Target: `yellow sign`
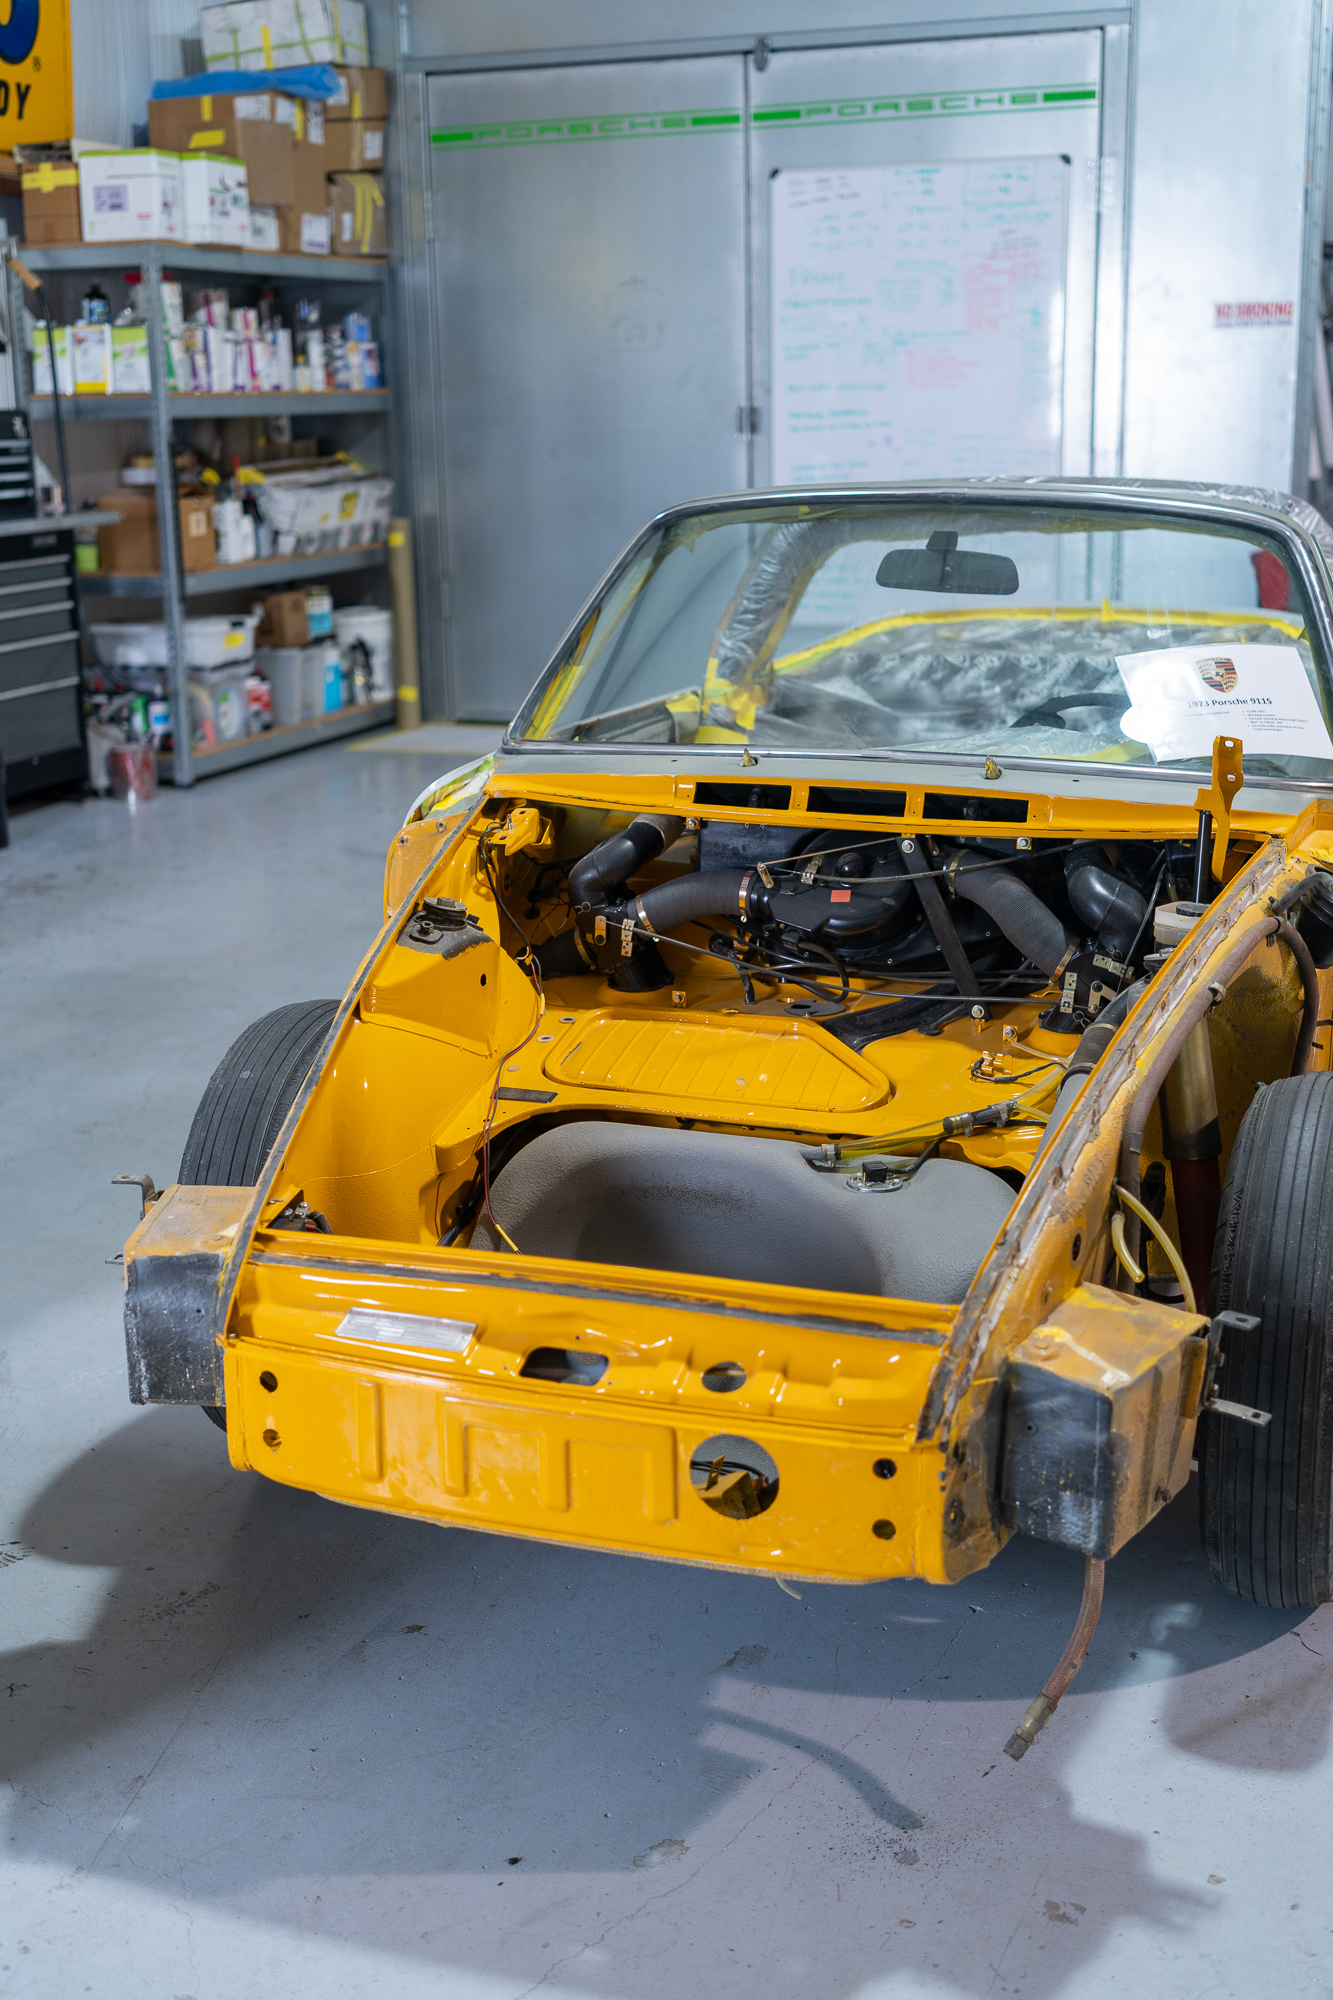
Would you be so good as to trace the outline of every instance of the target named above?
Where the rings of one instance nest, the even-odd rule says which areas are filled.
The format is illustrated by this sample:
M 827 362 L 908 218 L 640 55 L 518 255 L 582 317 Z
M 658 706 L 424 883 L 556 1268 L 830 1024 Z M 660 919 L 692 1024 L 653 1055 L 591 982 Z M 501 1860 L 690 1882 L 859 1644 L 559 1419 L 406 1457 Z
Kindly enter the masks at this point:
M 9 151 L 18 143 L 47 143 L 72 137 L 73 117 L 69 0 L 8 0 L 8 17 L 0 23 L 0 151 Z

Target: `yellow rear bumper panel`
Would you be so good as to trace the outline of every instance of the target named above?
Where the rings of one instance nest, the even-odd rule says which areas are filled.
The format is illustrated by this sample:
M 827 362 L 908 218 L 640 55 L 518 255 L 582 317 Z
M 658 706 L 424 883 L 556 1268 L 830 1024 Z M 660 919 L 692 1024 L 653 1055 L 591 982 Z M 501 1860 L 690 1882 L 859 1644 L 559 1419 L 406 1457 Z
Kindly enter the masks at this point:
M 225 1350 L 228 1438 L 234 1464 L 338 1500 L 436 1520 L 652 1556 L 850 1582 L 940 1573 L 941 1452 L 913 1443 L 917 1412 L 940 1351 L 947 1315 L 934 1308 L 881 1300 L 832 1301 L 765 1287 L 653 1290 L 637 1272 L 606 1271 L 604 1287 L 581 1280 L 575 1268 L 532 1263 L 518 1281 L 497 1257 L 386 1260 L 379 1243 L 327 1245 L 276 1233 L 258 1238 L 243 1281 L 238 1331 Z M 741 1441 L 759 1447 L 777 1466 L 777 1497 L 750 1518 L 733 1516 L 705 1499 L 706 1468 Z M 608 1363 L 594 1386 L 535 1379 L 521 1372 L 535 1350 L 570 1350 Z M 736 1387 L 718 1393 L 703 1378 L 726 1362 Z M 830 1303 L 866 1313 L 864 1320 L 828 1318 Z

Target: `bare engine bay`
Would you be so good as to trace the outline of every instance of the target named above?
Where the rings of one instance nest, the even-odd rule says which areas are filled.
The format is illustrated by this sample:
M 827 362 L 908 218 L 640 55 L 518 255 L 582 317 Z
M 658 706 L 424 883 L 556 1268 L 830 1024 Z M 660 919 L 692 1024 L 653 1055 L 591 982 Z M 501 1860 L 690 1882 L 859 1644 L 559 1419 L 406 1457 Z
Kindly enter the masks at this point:
M 1047 1124 L 1081 1086 L 1153 968 L 1154 918 L 1189 922 L 1196 842 L 1027 837 L 998 824 L 970 834 L 625 813 L 494 799 L 469 832 L 446 877 L 456 896 L 427 896 L 403 935 L 403 945 L 450 959 L 490 932 L 545 1006 L 500 1054 L 483 1123 L 440 1179 L 433 1219 L 441 1245 L 953 1304 L 963 1298 L 1040 1148 Z M 1145 1199 L 1175 1228 L 1171 1186 L 1159 1161 L 1145 1177 Z M 979 802 L 949 796 L 955 822 Z

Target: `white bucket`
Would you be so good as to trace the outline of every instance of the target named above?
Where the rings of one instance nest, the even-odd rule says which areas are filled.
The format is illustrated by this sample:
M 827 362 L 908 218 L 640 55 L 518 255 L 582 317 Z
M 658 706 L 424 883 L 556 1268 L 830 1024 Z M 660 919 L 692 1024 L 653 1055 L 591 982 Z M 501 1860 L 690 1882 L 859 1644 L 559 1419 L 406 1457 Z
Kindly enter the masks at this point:
M 370 670 L 372 701 L 385 701 L 393 698 L 395 687 L 393 650 L 393 624 L 391 611 L 372 605 L 362 605 L 336 611 L 334 615 L 334 631 L 345 661 L 352 646 L 359 642 L 364 646 Z

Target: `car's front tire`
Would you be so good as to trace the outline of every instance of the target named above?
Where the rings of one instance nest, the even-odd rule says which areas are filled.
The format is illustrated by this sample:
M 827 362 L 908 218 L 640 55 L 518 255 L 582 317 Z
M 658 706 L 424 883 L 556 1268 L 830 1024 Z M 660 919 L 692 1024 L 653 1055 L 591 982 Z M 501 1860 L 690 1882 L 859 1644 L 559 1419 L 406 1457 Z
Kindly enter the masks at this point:
M 1238 1131 L 1223 1192 L 1212 1272 L 1210 1310 L 1254 1315 L 1261 1326 L 1247 1337 L 1228 1330 L 1216 1386 L 1219 1397 L 1273 1413 L 1263 1430 L 1215 1415 L 1202 1418 L 1198 1447 L 1202 1539 L 1215 1578 L 1242 1598 L 1280 1608 L 1316 1607 L 1333 1596 L 1333 1073 L 1317 1072 L 1279 1081 L 1261 1090 Z
M 210 1078 L 199 1103 L 186 1142 L 178 1179 L 186 1185 L 254 1186 L 266 1158 L 326 1036 L 338 1007 L 334 1000 L 284 1005 L 251 1024 L 233 1043 Z M 201 1406 L 211 1421 L 226 1431 L 225 1410 L 219 1406 Z

